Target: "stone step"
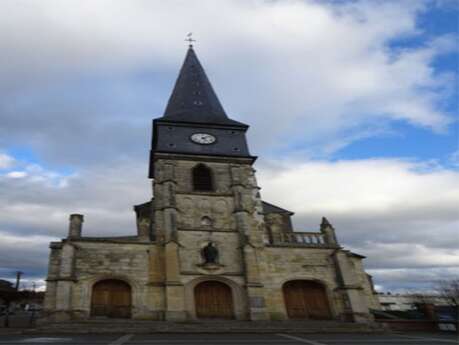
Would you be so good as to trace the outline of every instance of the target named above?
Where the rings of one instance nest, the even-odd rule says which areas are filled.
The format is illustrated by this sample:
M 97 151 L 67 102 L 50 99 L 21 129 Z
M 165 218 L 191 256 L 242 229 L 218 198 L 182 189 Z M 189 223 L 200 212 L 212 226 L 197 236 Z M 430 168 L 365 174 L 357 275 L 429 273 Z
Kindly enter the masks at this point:
M 90 320 L 84 321 L 49 323 L 30 330 L 31 333 L 46 333 L 50 332 L 57 333 L 185 333 L 280 333 L 284 332 L 291 333 L 320 333 L 377 332 L 381 332 L 385 330 L 377 324 L 363 324 L 329 321 L 311 321 L 307 322 L 287 321 L 283 322 L 249 321 L 223 321 L 201 322 L 178 322 L 156 321 L 128 320 Z

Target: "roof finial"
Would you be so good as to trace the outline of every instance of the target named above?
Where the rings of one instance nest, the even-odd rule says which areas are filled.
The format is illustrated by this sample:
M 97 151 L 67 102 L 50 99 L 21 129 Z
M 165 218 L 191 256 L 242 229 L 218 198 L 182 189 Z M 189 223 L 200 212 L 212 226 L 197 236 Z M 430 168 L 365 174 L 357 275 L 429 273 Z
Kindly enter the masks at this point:
M 196 40 L 192 38 L 192 32 L 189 32 L 186 36 L 188 37 L 184 40 L 188 42 L 189 42 L 189 47 L 191 48 L 193 47 L 193 43 L 191 42 L 196 42 Z
M 329 226 L 329 227 L 333 227 L 326 217 L 322 217 L 321 228 L 322 229 Z

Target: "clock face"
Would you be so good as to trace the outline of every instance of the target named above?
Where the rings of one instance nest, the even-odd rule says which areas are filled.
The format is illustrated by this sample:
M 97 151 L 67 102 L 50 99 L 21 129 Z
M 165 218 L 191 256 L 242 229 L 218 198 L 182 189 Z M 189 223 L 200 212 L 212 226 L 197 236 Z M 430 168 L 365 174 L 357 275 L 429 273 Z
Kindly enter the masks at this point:
M 214 143 L 216 141 L 216 137 L 210 134 L 204 133 L 196 133 L 192 135 L 191 135 L 190 139 L 194 142 L 199 144 L 203 144 L 205 145 Z

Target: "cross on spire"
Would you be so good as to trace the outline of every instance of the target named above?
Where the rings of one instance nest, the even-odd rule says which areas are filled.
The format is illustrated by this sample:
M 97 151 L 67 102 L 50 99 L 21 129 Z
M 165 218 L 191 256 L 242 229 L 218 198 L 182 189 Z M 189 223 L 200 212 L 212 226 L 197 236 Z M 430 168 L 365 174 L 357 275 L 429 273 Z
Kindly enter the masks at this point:
M 189 42 L 189 47 L 192 47 L 193 46 L 193 42 L 196 42 L 196 40 L 192 38 L 192 32 L 189 32 L 186 36 L 188 37 L 184 40 L 188 42 Z

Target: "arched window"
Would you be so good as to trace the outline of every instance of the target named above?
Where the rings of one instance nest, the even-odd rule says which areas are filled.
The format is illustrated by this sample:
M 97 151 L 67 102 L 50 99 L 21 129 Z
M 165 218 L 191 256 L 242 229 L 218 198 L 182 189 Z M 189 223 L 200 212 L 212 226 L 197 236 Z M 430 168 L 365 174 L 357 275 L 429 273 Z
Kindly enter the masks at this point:
M 213 191 L 212 174 L 211 169 L 206 166 L 203 164 L 199 164 L 193 168 L 193 187 L 195 191 Z

